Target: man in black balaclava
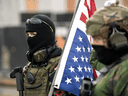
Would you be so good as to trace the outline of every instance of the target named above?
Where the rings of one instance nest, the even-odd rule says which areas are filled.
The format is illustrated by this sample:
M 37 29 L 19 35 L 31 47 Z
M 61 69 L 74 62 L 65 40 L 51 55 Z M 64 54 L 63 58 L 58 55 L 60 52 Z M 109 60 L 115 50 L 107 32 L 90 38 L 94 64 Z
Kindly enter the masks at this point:
M 55 40 L 55 27 L 53 23 L 50 18 L 45 15 L 36 15 L 26 21 L 26 34 L 29 33 L 35 32 L 37 33 L 36 36 L 32 37 L 27 36 L 29 37 L 27 37 L 27 42 L 29 46 L 29 57 L 31 61 L 33 57 L 34 56 L 32 56 L 34 52 L 38 50 L 40 48 L 48 48 L 46 47 L 55 45 L 56 41 Z
M 35 50 L 41 47 L 47 47 L 49 45 L 54 45 L 55 43 L 55 27 L 53 23 L 50 19 L 50 18 L 44 15 L 36 15 L 31 18 L 27 20 L 29 21 L 25 22 L 29 24 L 26 24 L 26 33 L 29 32 L 37 32 L 37 35 L 36 36 L 32 38 L 31 37 L 29 38 L 28 36 L 27 40 L 29 47 L 31 51 L 35 49 Z M 37 18 L 37 24 L 33 24 L 35 19 L 35 23 Z M 39 21 L 39 23 L 40 23 L 42 24 L 38 24 L 38 20 L 38 19 L 43 21 Z M 31 20 L 33 20 L 33 23 L 31 23 Z
M 27 56 L 30 63 L 29 63 L 27 72 L 25 69 L 25 74 L 24 87 L 25 85 L 24 92 L 24 96 L 48 96 L 49 90 L 49 82 L 52 82 L 53 76 L 55 72 L 54 73 L 54 69 L 57 65 L 59 61 L 61 53 L 62 53 L 62 49 L 60 48 L 56 45 L 55 36 L 55 27 L 52 21 L 48 16 L 44 15 L 36 15 L 32 17 L 31 18 L 26 20 L 26 30 L 25 30 L 27 37 L 27 41 L 29 48 L 28 53 L 27 51 Z

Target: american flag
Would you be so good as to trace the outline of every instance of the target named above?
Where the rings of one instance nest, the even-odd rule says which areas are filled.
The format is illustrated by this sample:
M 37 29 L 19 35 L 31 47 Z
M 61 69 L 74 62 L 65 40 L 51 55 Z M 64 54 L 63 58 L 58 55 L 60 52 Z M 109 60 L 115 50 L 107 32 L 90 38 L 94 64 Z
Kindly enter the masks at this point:
M 86 35 L 86 21 L 93 13 L 96 9 L 94 0 L 80 0 L 77 5 L 76 11 L 75 11 L 71 28 L 70 27 L 70 32 L 65 45 L 62 56 L 61 57 L 57 71 L 57 76 L 56 74 L 54 85 L 58 85 L 55 88 L 64 90 L 72 93 L 78 96 L 79 96 L 79 90 L 81 87 L 81 82 L 84 77 L 90 78 L 93 82 L 93 72 L 94 72 L 92 67 L 89 62 L 89 59 L 91 50 L 90 39 L 91 37 Z

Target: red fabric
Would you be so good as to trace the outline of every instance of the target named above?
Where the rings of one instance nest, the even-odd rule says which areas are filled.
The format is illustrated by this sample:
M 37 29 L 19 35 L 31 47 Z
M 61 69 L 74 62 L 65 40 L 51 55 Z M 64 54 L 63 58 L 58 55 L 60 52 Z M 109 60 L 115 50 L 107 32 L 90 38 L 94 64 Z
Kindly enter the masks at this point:
M 94 2 L 94 0 L 90 0 L 90 9 L 87 3 L 87 0 L 85 0 L 84 6 L 85 5 L 86 6 L 88 11 L 89 17 L 90 18 L 96 10 L 95 0 Z
M 86 24 L 87 17 L 86 16 L 82 11 L 81 15 L 80 20 Z
M 97 10 L 96 9 L 95 1 L 94 0 L 90 0 L 90 2 L 91 8 L 90 6 L 91 10 L 90 8 L 91 13 L 90 16 L 94 14 L 93 13 Z
M 96 70 L 93 68 L 94 80 L 96 80 L 98 76 L 97 75 Z
M 61 91 L 61 93 L 58 92 L 58 91 L 56 91 L 56 94 L 55 94 L 56 96 L 63 96 L 64 95 L 64 91 Z M 60 91 L 60 90 L 59 90 Z

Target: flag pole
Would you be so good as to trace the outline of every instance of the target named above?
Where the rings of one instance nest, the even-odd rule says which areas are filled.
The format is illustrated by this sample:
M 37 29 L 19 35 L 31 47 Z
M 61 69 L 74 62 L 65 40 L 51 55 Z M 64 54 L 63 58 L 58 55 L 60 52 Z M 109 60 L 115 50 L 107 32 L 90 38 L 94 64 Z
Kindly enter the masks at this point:
M 49 95 L 47 96 L 52 96 L 54 90 L 54 86 L 58 86 L 53 84 L 56 82 L 55 81 L 58 71 L 58 70 L 60 67 L 60 62 L 63 55 L 63 52 L 59 61 L 57 69 L 54 76 L 53 81 L 50 88 Z M 79 6 L 79 4 L 81 0 L 78 0 L 74 13 L 70 24 L 68 36 L 66 39 L 66 41 L 64 45 L 63 51 L 64 53 L 65 44 L 66 46 L 67 39 L 69 36 L 72 25 L 76 14 L 77 10 Z

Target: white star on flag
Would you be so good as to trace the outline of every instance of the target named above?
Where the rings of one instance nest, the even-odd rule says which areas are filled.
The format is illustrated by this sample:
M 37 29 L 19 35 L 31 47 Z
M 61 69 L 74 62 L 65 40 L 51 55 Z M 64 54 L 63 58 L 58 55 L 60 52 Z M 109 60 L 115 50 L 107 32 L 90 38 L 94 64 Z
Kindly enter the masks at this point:
M 71 72 L 75 72 L 74 69 L 74 67 L 73 69 L 71 65 L 69 69 Z
M 84 68 L 87 73 L 87 70 L 86 65 Z
M 89 72 L 91 72 L 91 68 L 89 66 L 88 68 Z
M 81 71 L 82 73 L 82 66 L 81 68 L 79 64 L 79 67 L 77 67 L 80 73 Z
M 84 63 L 84 58 L 82 54 L 81 59 Z
M 78 47 L 74 49 L 78 50 L 77 51 L 77 52 L 81 52 L 81 47 L 76 46 Z
M 73 83 L 71 82 L 72 78 L 71 79 L 67 78 L 67 79 L 68 80 L 64 81 L 68 83 L 66 84 Z
M 88 62 L 88 58 L 86 56 L 85 58 L 86 62 Z
M 85 52 L 85 48 L 83 46 L 83 52 Z
M 78 38 L 81 43 L 83 38 L 82 39 L 80 35 L 79 34 L 79 38 Z
M 74 58 L 71 58 L 75 61 L 73 62 L 78 62 L 78 57 L 77 59 L 74 55 Z
M 73 78 L 77 79 L 76 80 L 76 82 L 80 82 L 78 77 L 77 76 Z
M 89 53 L 90 52 L 91 52 L 89 47 L 87 48 Z

